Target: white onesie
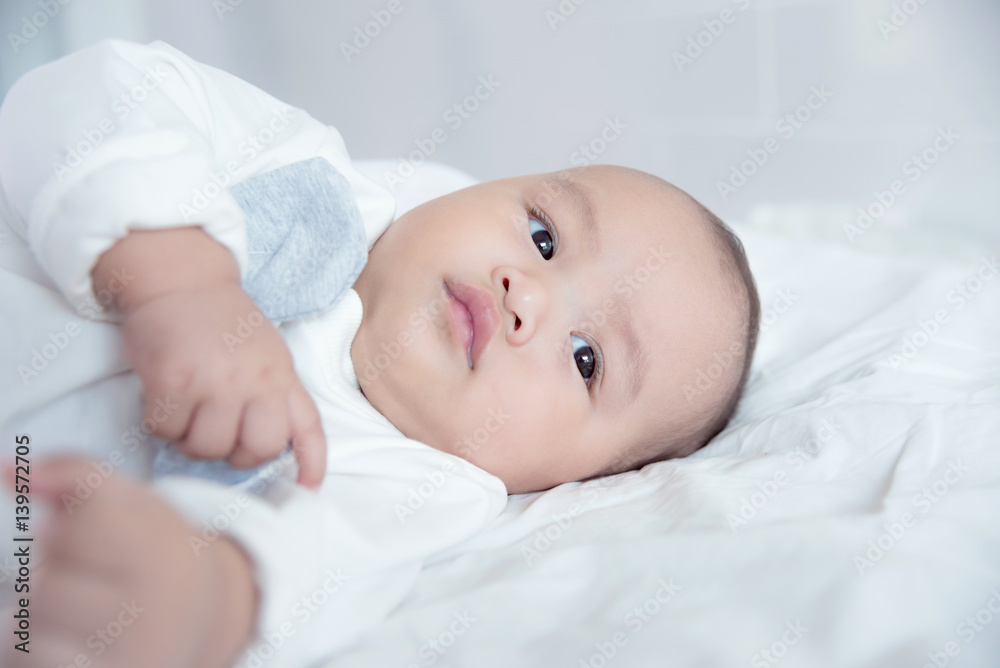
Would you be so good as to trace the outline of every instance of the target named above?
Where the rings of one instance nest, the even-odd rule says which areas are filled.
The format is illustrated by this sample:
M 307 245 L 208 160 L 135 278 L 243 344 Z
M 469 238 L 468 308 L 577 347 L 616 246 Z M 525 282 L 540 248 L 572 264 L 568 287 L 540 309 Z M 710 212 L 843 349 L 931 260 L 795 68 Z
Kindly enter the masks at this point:
M 29 73 L 14 85 L 0 109 L 0 440 L 9 457 L 18 434 L 30 436 L 32 457 L 70 450 L 95 459 L 93 481 L 118 471 L 149 477 L 152 457 L 149 425 L 142 424 L 141 385 L 124 358 L 119 327 L 93 296 L 89 275 L 99 256 L 130 230 L 198 224 L 233 252 L 244 276 L 248 263 L 244 216 L 226 188 L 268 171 L 314 157 L 324 157 L 347 179 L 356 197 L 370 247 L 393 218 L 393 196 L 355 171 L 338 132 L 237 78 L 194 61 L 162 41 L 144 45 L 108 39 Z M 318 494 L 295 485 L 296 466 L 289 455 L 237 488 L 195 478 L 168 477 L 155 485 L 198 530 L 189 543 L 196 552 L 222 532 L 237 541 L 253 558 L 261 597 L 257 634 L 240 665 L 304 666 L 335 653 L 385 618 L 411 588 L 424 560 L 474 535 L 500 514 L 508 500 L 503 481 L 461 459 L 404 437 L 360 393 L 349 350 L 363 314 L 358 294 L 349 289 L 330 311 L 280 325 L 303 384 L 317 404 L 328 441 L 327 475 Z M 9 563 L 1 563 L 0 578 L 9 586 Z

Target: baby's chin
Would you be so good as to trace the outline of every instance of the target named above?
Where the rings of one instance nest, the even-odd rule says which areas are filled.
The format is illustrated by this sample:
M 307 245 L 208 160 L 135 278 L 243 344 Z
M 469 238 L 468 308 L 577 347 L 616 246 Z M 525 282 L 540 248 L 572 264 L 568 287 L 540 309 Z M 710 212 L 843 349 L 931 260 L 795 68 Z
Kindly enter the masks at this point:
M 575 482 L 575 480 L 568 480 L 544 478 L 533 476 L 527 478 L 523 475 L 513 476 L 496 475 L 504 482 L 508 495 L 517 494 L 523 494 L 543 492 L 556 487 L 567 482 Z
M 435 449 L 458 457 L 501 480 L 504 484 L 508 494 L 518 494 L 544 491 L 565 483 L 586 479 L 586 475 L 575 476 L 568 472 L 554 472 L 551 466 L 529 468 L 519 465 L 503 455 L 514 450 L 513 444 L 505 444 L 498 434 L 503 424 L 511 416 L 500 410 L 488 411 L 486 420 L 473 429 L 460 432 L 435 428 L 425 422 L 427 414 L 420 411 L 408 412 L 404 409 L 398 412 L 390 410 L 390 415 L 382 414 L 407 438 L 417 441 Z M 542 447 L 541 443 L 534 447 Z
M 532 467 L 528 468 L 511 461 L 493 462 L 483 461 L 476 465 L 503 481 L 508 494 L 525 494 L 545 491 L 566 483 L 573 482 L 584 479 L 583 475 L 577 476 L 571 473 L 554 471 L 551 466 Z

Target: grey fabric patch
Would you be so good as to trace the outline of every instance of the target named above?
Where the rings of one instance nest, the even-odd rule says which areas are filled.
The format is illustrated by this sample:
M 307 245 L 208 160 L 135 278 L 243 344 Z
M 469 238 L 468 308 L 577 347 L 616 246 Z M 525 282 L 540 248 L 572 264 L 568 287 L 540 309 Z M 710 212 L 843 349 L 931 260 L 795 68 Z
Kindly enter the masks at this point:
M 367 261 L 366 234 L 354 193 L 345 177 L 322 157 L 294 163 L 253 177 L 229 189 L 246 216 L 249 264 L 243 287 L 272 322 L 284 322 L 322 312 L 332 307 L 352 285 Z M 196 461 L 181 455 L 172 444 L 162 442 L 153 464 L 154 480 L 169 475 L 189 475 L 235 486 L 261 476 L 274 460 L 251 470 L 236 470 L 223 461 Z
M 327 310 L 351 287 L 367 261 L 366 234 L 354 194 L 345 177 L 323 158 L 314 158 L 282 167 L 248 179 L 229 190 L 246 216 L 249 263 L 243 286 L 268 318 L 274 322 L 293 320 Z

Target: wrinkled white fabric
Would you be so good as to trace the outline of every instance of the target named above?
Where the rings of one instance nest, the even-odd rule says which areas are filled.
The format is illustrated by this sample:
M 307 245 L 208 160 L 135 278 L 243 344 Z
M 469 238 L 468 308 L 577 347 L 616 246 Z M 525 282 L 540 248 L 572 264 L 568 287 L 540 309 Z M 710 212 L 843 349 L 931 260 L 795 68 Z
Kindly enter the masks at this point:
M 332 668 L 460 666 L 487 668 L 560 666 L 650 668 L 681 666 L 777 668 L 908 668 L 997 665 L 1000 648 L 1000 275 L 1000 248 L 970 247 L 963 262 L 867 253 L 823 242 L 777 236 L 737 224 L 761 292 L 764 325 L 746 396 L 728 429 L 697 454 L 607 478 L 566 484 L 542 493 L 511 496 L 503 515 L 484 532 L 426 564 L 405 602 L 359 644 L 327 664 Z M 459 614 L 471 625 L 454 625 Z

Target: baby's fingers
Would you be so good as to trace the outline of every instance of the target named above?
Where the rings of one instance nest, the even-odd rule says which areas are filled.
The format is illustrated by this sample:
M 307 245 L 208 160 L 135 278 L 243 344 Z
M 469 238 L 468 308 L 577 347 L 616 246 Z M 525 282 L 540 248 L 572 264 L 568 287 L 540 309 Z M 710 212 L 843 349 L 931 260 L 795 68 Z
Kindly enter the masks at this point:
M 314 402 L 301 385 L 297 384 L 289 396 L 289 403 L 293 451 L 299 466 L 298 483 L 311 488 L 318 488 L 326 476 L 327 445 L 320 418 Z
M 51 559 L 69 563 L 98 572 L 113 571 L 118 558 L 114 543 L 114 518 L 118 509 L 124 506 L 132 506 L 128 492 L 132 487 L 116 473 L 103 480 L 95 479 L 95 470 L 88 460 L 73 456 L 59 456 L 38 461 L 33 467 L 32 492 L 46 500 L 53 511 L 43 530 L 43 539 Z M 85 496 L 77 496 L 80 489 L 88 490 Z
M 43 575 L 32 588 L 35 595 L 33 615 L 38 623 L 50 629 L 59 629 L 72 632 L 82 632 L 81 639 L 93 632 L 95 621 L 114 619 L 114 614 L 121 605 L 120 588 L 113 579 L 83 568 L 79 564 L 61 559 Z
M 289 440 L 289 428 L 288 409 L 280 397 L 275 396 L 257 397 L 247 405 L 244 411 L 238 445 L 228 457 L 227 462 L 235 468 L 252 468 L 273 459 L 282 453 Z
M 243 404 L 240 399 L 229 396 L 218 396 L 204 400 L 196 409 L 191 419 L 191 423 L 184 438 L 175 442 L 179 452 L 191 458 L 215 460 L 227 458 L 235 449 L 243 413 Z
M 61 498 L 63 494 L 74 495 L 75 489 L 86 476 L 95 472 L 89 460 L 83 457 L 74 455 L 60 455 L 43 459 L 35 463 L 32 470 L 32 492 L 50 501 L 54 507 L 60 508 L 64 505 Z
M 146 383 L 144 378 L 144 390 L 145 398 L 144 402 L 142 428 L 145 432 L 153 434 L 165 440 L 174 442 L 184 438 L 189 430 L 190 424 L 197 406 L 195 397 L 183 397 L 180 392 L 170 392 L 157 385 Z

